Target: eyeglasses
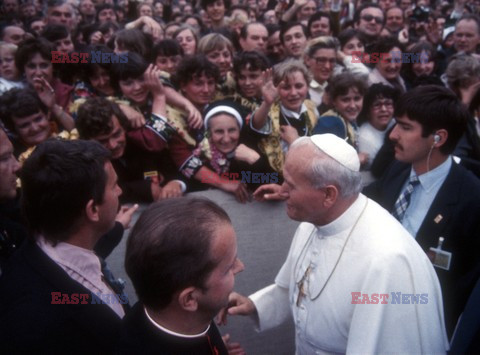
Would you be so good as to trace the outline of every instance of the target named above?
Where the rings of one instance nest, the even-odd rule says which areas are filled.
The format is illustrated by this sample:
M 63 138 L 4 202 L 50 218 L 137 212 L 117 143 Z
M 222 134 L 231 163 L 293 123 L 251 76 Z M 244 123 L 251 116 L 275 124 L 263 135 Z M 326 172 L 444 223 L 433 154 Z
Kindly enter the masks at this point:
M 392 100 L 386 100 L 384 101 L 376 101 L 372 106 L 373 109 L 378 110 L 382 108 L 384 106 L 387 108 L 392 108 L 394 105 Z
M 375 16 L 368 14 L 363 16 L 362 15 L 361 19 L 367 22 L 373 21 L 374 19 L 377 24 L 381 24 L 383 23 L 383 19 L 384 18 Z
M 316 63 L 316 64 L 321 65 L 321 64 L 325 65 L 327 62 L 331 65 L 334 66 L 336 64 L 336 60 L 335 58 L 317 57 L 318 58 L 313 57 L 312 59 L 314 59 Z

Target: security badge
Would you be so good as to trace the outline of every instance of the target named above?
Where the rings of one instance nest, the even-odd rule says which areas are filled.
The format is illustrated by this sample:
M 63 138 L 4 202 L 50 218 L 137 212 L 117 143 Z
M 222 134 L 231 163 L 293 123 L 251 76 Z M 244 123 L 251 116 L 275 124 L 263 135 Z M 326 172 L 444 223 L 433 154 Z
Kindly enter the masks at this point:
M 158 171 L 147 171 L 149 172 L 144 172 L 144 179 L 146 180 L 150 180 L 155 183 L 159 183 L 160 182 L 159 177 Z
M 430 248 L 428 253 L 427 254 L 429 258 L 434 266 L 445 270 L 449 270 L 452 256 L 452 254 L 453 253 L 442 250 L 442 245 L 444 241 L 444 237 L 439 237 L 438 244 L 437 248 L 432 247 Z

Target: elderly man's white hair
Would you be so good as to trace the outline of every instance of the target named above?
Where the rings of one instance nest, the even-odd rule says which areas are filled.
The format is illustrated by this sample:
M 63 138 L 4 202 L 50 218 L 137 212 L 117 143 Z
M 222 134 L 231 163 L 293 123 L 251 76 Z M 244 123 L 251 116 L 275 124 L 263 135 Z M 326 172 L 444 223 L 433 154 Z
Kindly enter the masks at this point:
M 288 154 L 301 147 L 307 146 L 311 147 L 314 153 L 314 157 L 305 168 L 303 172 L 310 181 L 314 188 L 321 188 L 327 185 L 334 185 L 339 189 L 340 197 L 345 198 L 352 197 L 360 193 L 362 186 L 361 176 L 360 172 L 350 169 L 343 165 L 326 153 L 315 144 L 310 137 L 301 137 L 294 142 L 290 147 Z M 336 149 L 342 149 L 337 146 Z M 345 142 L 343 144 L 349 144 Z

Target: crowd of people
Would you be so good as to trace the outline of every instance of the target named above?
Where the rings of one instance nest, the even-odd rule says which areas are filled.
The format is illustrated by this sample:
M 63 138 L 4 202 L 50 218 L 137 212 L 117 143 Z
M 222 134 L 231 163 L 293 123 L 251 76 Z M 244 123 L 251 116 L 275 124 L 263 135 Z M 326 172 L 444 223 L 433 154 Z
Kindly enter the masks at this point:
M 96 350 L 130 353 L 143 348 L 148 353 L 163 345 L 165 353 L 243 353 L 241 346 L 222 338 L 212 320 L 215 315 L 255 314 L 259 329 L 271 328 L 292 315 L 295 321 L 297 353 L 434 353 L 480 351 L 480 259 L 475 252 L 480 249 L 480 2 L 473 0 L 379 0 L 375 2 L 348 0 L 144 0 L 3 0 L 0 11 L 0 336 L 8 351 L 37 349 L 51 352 Z M 228 215 L 215 204 L 183 195 L 216 187 L 234 196 L 238 202 L 286 200 L 288 216 L 301 223 L 286 261 L 273 285 L 248 297 L 232 293 L 234 276 L 245 267 L 237 258 L 235 235 Z M 151 204 L 129 236 L 125 267 L 140 299 L 131 310 L 128 302 L 92 302 L 95 294 L 126 301 L 122 283 L 115 279 L 104 260 L 120 242 L 139 203 Z M 356 289 L 367 295 L 397 293 L 428 295 L 428 304 L 413 304 L 407 312 L 403 307 L 355 304 L 347 300 Z M 63 295 L 89 295 L 90 301 L 53 307 L 53 291 Z M 123 334 L 120 350 L 111 346 L 117 334 Z

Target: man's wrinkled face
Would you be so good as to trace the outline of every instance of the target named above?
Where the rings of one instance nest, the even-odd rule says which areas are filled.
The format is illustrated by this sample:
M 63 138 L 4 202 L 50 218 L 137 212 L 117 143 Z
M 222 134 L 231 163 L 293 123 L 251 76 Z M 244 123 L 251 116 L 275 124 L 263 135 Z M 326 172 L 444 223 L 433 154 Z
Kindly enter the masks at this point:
M 386 14 L 386 22 L 385 26 L 389 31 L 393 33 L 401 30 L 404 25 L 403 14 L 402 10 L 399 8 L 393 8 L 389 10 L 388 10 Z
M 60 6 L 52 7 L 48 9 L 47 23 L 52 24 L 57 24 L 66 26 L 71 32 L 75 25 L 75 13 L 71 5 L 66 3 Z
M 265 26 L 261 24 L 252 24 L 248 26 L 247 31 L 246 38 L 240 37 L 240 45 L 244 51 L 258 51 L 264 54 L 266 53 L 266 50 L 268 38 L 268 32 Z
M 309 146 L 300 146 L 288 152 L 283 172 L 284 176 L 284 182 L 282 186 L 282 192 L 288 195 L 286 203 L 288 216 L 295 221 L 308 222 L 316 224 L 327 211 L 321 206 L 326 197 L 324 188 L 317 188 L 313 187 L 308 177 L 307 168 L 314 157 L 313 148 Z
M 476 22 L 473 20 L 460 20 L 456 26 L 454 34 L 454 42 L 456 50 L 464 52 L 468 54 L 475 53 L 477 47 L 480 42 L 480 38 L 479 29 Z

